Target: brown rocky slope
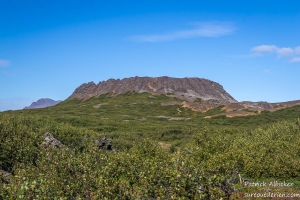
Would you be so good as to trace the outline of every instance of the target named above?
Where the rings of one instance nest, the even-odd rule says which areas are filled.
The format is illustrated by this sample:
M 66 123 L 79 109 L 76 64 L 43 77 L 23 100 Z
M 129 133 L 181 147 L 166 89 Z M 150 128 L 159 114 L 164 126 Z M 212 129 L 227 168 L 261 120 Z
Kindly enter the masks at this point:
M 221 85 L 215 82 L 211 81 L 207 79 L 199 78 L 174 78 L 165 76 L 161 77 L 151 78 L 153 77 L 135 77 L 120 79 L 109 79 L 109 80 L 100 82 L 96 84 L 93 82 L 85 83 L 78 87 L 68 99 L 76 98 L 85 100 L 91 98 L 91 97 L 109 93 L 116 95 L 123 94 L 129 92 L 134 92 L 138 93 L 147 92 L 154 94 L 171 94 L 179 98 L 184 99 L 188 101 L 192 101 L 199 98 L 205 101 L 214 101 L 219 103 L 217 104 L 223 104 L 236 103 L 237 101 L 229 94 L 225 91 Z

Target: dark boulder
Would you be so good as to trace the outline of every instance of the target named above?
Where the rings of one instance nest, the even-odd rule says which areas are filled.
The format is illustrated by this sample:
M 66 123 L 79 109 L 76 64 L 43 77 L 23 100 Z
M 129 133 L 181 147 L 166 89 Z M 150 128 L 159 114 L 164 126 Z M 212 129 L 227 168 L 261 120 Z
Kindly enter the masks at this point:
M 98 148 L 100 149 L 104 149 L 110 151 L 112 150 L 112 139 L 106 139 L 106 133 L 103 138 L 100 140 L 95 140 L 95 142 Z

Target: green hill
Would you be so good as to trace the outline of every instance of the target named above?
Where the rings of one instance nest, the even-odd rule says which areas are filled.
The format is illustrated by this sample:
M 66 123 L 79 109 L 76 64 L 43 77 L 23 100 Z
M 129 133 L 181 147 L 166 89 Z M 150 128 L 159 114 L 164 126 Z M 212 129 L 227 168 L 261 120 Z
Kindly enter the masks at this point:
M 55 106 L 41 109 L 13 111 L 9 111 L 0 113 L 0 168 L 12 174 L 9 179 L 0 174 L 0 199 L 41 199 L 45 198 L 80 199 L 147 199 L 151 198 L 172 199 L 210 199 L 236 197 L 241 197 L 242 192 L 248 192 L 249 188 L 243 186 L 239 177 L 252 181 L 263 180 L 283 180 L 293 182 L 295 187 L 287 188 L 270 188 L 276 191 L 294 191 L 299 187 L 300 169 L 300 123 L 299 119 L 300 105 L 272 112 L 263 112 L 259 115 L 229 118 L 222 116 L 209 119 L 203 117 L 222 112 L 221 107 L 203 113 L 193 111 L 172 103 L 166 106 L 167 102 L 179 102 L 183 100 L 165 95 L 151 95 L 147 93 L 128 93 L 114 97 L 108 94 L 82 101 L 74 99 L 64 101 Z M 45 147 L 41 145 L 44 140 L 44 132 L 49 132 L 65 145 L 61 148 Z M 112 139 L 113 151 L 107 151 L 97 147 L 95 140 L 101 139 L 105 134 Z

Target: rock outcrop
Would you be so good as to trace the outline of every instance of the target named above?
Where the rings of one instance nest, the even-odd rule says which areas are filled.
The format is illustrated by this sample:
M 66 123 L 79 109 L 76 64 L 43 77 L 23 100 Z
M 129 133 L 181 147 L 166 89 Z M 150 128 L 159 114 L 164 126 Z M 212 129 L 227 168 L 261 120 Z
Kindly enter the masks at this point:
M 233 103 L 237 102 L 232 96 L 225 91 L 221 85 L 215 82 L 211 81 L 207 79 L 199 78 L 175 78 L 164 76 L 155 78 L 147 77 L 137 77 L 125 78 L 121 80 L 110 79 L 106 81 L 99 82 L 98 84 L 91 82 L 83 84 L 77 88 L 69 98 L 70 99 L 74 98 L 86 100 L 92 97 L 110 93 L 110 94 L 115 95 L 124 94 L 128 92 L 133 92 L 137 93 L 148 92 L 152 94 L 167 94 L 175 96 L 179 98 L 189 100 L 191 101 L 199 98 L 203 100 L 213 100 L 223 104 Z
M 54 137 L 51 133 L 47 132 L 44 135 L 44 141 L 41 145 L 45 147 L 50 147 L 48 146 L 55 148 L 59 148 L 64 146 L 61 142 Z
M 8 172 L 0 169 L 0 184 L 3 182 L 9 182 L 11 177 L 11 174 Z
M 106 133 L 103 138 L 100 140 L 95 140 L 95 142 L 97 146 L 99 149 L 103 149 L 109 151 L 113 150 L 112 149 L 112 140 L 111 138 L 107 139 L 106 137 Z

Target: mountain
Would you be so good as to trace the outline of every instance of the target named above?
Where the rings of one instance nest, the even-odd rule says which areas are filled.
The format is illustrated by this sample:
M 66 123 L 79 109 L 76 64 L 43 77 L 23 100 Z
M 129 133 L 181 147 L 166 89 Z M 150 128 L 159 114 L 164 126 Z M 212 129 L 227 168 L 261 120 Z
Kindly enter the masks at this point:
M 207 79 L 199 78 L 177 78 L 169 77 L 165 76 L 152 78 L 153 77 L 139 77 L 135 77 L 125 78 L 121 80 L 119 79 L 108 79 L 110 80 L 99 82 L 97 85 L 93 82 L 85 83 L 78 87 L 69 98 L 70 99 L 76 98 L 85 100 L 95 96 L 98 96 L 104 94 L 110 94 L 114 96 L 131 92 L 139 93 L 146 92 L 153 94 L 165 94 L 189 101 L 193 101 L 199 99 L 206 101 L 212 101 L 216 103 L 221 104 L 235 103 L 237 102 L 231 95 L 226 92 L 220 84 Z
M 96 97 L 104 94 L 107 96 L 113 97 L 130 92 L 139 93 L 147 92 L 154 97 L 155 95 L 164 94 L 169 97 L 174 98 L 175 101 L 165 102 L 160 105 L 167 106 L 178 105 L 184 108 L 188 108 L 194 111 L 201 112 L 206 112 L 212 109 L 215 109 L 221 106 L 220 113 L 207 116 L 207 118 L 225 115 L 225 116 L 229 117 L 253 115 L 259 114 L 263 111 L 269 111 L 271 112 L 290 107 L 300 105 L 300 100 L 285 102 L 271 103 L 262 101 L 256 102 L 245 101 L 241 102 L 236 101 L 231 95 L 226 92 L 220 84 L 207 79 L 199 78 L 175 78 L 166 76 L 160 77 L 135 77 L 120 79 L 110 79 L 106 81 L 102 81 L 97 84 L 93 82 L 85 83 L 79 86 L 68 99 L 72 99 L 76 98 L 82 100 L 86 100 L 92 97 Z M 179 102 L 178 99 L 184 100 Z
M 39 99 L 37 102 L 33 102 L 30 106 L 24 108 L 24 109 L 28 109 L 43 108 L 53 106 L 61 102 L 60 100 L 56 101 L 48 98 L 41 98 L 43 99 Z

